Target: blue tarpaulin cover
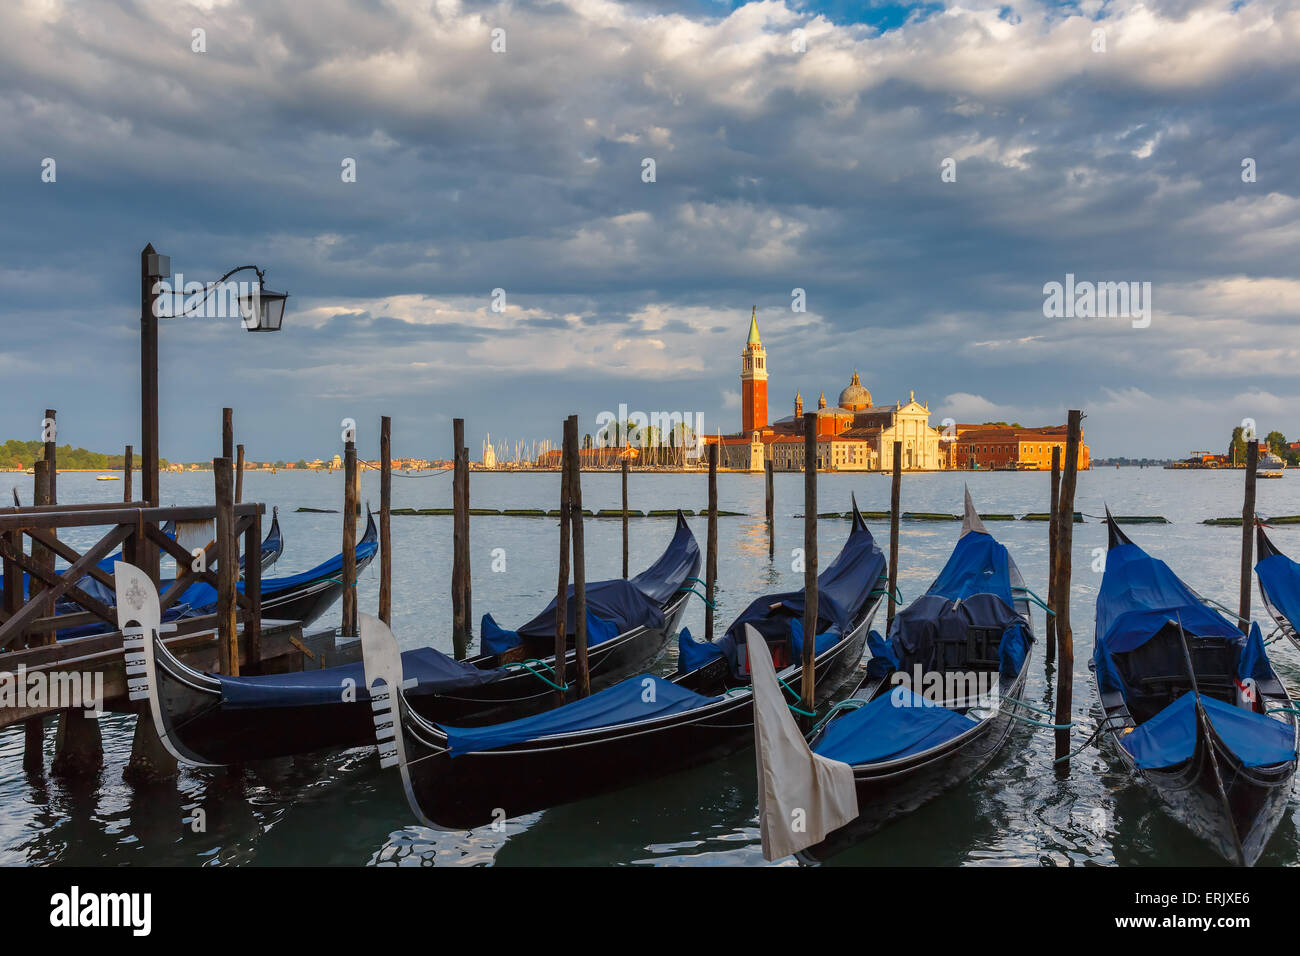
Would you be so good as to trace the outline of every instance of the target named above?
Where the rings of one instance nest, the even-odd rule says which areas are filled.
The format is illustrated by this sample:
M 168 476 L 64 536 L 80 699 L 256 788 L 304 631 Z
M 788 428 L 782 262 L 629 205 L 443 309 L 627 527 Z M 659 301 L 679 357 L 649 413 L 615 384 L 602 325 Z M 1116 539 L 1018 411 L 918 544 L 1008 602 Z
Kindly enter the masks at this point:
M 842 636 L 836 627 L 832 627 L 817 634 L 814 644 L 814 656 L 819 655 L 833 647 L 840 641 Z M 803 624 L 801 618 L 792 618 L 790 628 L 794 659 L 802 660 L 803 648 Z
M 999 673 L 1014 678 L 1023 665 L 1032 637 L 1015 608 L 1012 587 L 1012 563 L 1006 548 L 985 532 L 971 530 L 962 535 L 945 565 L 929 590 L 896 615 L 890 632 L 888 661 L 909 673 L 917 663 L 926 671 L 945 669 L 938 657 L 942 643 L 964 644 L 971 628 L 985 628 L 999 633 Z
M 353 664 L 278 675 L 240 677 L 212 675 L 220 680 L 223 706 L 234 708 L 309 706 L 339 703 L 347 679 L 353 681 L 357 701 L 369 700 L 362 662 Z M 435 649 L 426 647 L 407 651 L 402 654 L 404 680 L 415 679 L 418 685 L 406 690 L 407 695 L 433 694 L 490 683 L 506 675 L 504 669 L 480 669 L 465 662 L 459 662 Z
M 1214 730 L 1237 758 L 1246 766 L 1262 766 L 1287 762 L 1295 758 L 1294 732 L 1290 725 L 1263 715 L 1202 695 L 1201 699 Z M 1174 766 L 1191 758 L 1200 729 L 1195 706 L 1196 695 L 1189 691 L 1120 740 L 1141 768 L 1154 769 Z
M 675 597 L 686 583 L 686 579 L 696 575 L 700 561 L 700 552 L 698 544 L 684 519 L 679 515 L 673 539 L 656 563 L 631 579 L 631 583 L 637 586 L 651 601 L 662 606 Z
M 1300 630 L 1300 565 L 1281 553 L 1276 553 L 1260 560 L 1255 567 L 1261 589 L 1270 604 L 1296 628 Z
M 653 601 L 632 582 L 621 578 L 585 584 L 588 612 L 605 621 L 612 622 L 616 627 L 615 633 L 622 633 L 642 626 L 654 628 L 664 627 L 665 619 L 659 604 Z M 543 611 L 516 631 L 522 636 L 555 638 L 556 601 L 552 599 Z M 571 638 L 575 635 L 576 615 L 573 585 L 567 590 L 566 620 L 567 635 Z
M 342 572 L 343 559 L 341 553 L 314 567 L 297 574 L 282 577 L 264 578 L 261 582 L 261 592 L 263 600 L 324 578 L 338 578 Z M 215 605 L 217 598 L 216 589 L 205 583 L 197 583 L 186 589 L 179 600 L 193 608 L 196 614 L 208 613 Z M 355 551 L 357 563 L 371 559 L 378 550 L 377 541 L 363 539 L 356 546 Z M 237 585 L 239 592 L 243 594 L 245 583 L 241 579 Z M 164 591 L 173 582 L 163 581 L 161 586 Z
M 1180 623 L 1192 648 L 1198 638 L 1221 638 L 1237 650 L 1237 678 L 1265 679 L 1273 676 L 1257 626 L 1252 626 L 1247 637 L 1222 615 L 1203 604 L 1163 561 L 1153 558 L 1135 544 L 1120 544 L 1108 549 L 1105 571 L 1097 600 L 1094 653 L 1093 657 L 1100 691 L 1128 694 L 1114 655 L 1135 651 L 1171 623 Z M 1178 673 L 1185 669 L 1179 649 L 1167 672 Z
M 688 629 L 684 627 L 679 634 L 678 640 L 679 654 L 679 661 L 678 668 L 681 673 L 688 673 L 724 656 L 722 650 L 717 643 L 707 641 L 695 640 Z
M 850 535 L 838 556 L 818 577 L 818 617 L 819 647 L 822 633 L 834 629 L 839 640 L 850 631 L 854 621 L 868 601 L 886 567 L 886 559 L 870 532 L 860 521 L 855 520 Z M 745 624 L 753 625 L 769 642 L 791 639 L 792 621 L 801 621 L 805 604 L 804 591 L 800 590 L 763 596 L 753 601 L 716 642 L 731 662 L 736 677 L 745 677 L 739 666 L 746 645 Z
M 812 750 L 819 755 L 851 765 L 860 765 L 897 759 L 927 750 L 978 726 L 976 720 L 929 702 L 901 684 L 863 706 L 830 722 Z
M 586 583 L 588 647 L 639 627 L 664 627 L 662 607 L 681 591 L 687 579 L 697 572 L 700 559 L 699 547 L 684 519 L 679 514 L 675 533 L 664 552 L 652 566 L 630 580 L 618 579 Z M 553 598 L 541 613 L 516 630 L 501 627 L 490 614 L 484 614 L 481 623 L 481 649 L 486 653 L 499 654 L 521 644 L 523 637 L 554 638 L 556 602 Z M 566 617 L 567 634 L 571 641 L 575 635 L 574 587 L 570 585 L 567 592 Z
M 551 735 L 594 729 L 681 713 L 715 702 L 721 698 L 703 696 L 653 675 L 640 675 L 626 680 L 586 698 L 580 699 L 544 713 L 499 724 L 474 728 L 442 727 L 449 740 L 450 751 L 453 757 L 472 752 L 496 749 L 520 742 Z
M 1014 607 L 1010 572 L 1011 562 L 1007 550 L 989 534 L 971 530 L 960 537 L 948 561 L 926 593 L 941 596 L 951 601 L 961 600 L 973 594 L 984 593 L 996 595 L 1009 607 Z
M 490 614 L 484 614 L 481 621 L 480 638 L 480 646 L 484 653 L 500 654 L 522 643 L 522 638 L 519 632 L 500 628 Z M 596 617 L 588 607 L 586 636 L 588 647 L 593 647 L 620 634 L 617 623 Z

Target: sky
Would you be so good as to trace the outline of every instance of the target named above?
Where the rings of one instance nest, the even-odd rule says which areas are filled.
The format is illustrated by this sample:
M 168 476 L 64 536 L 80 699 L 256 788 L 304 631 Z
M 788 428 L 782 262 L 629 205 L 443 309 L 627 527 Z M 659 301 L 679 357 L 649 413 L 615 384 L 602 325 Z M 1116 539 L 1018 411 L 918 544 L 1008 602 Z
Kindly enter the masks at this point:
M 466 418 L 467 443 L 557 440 L 568 413 L 589 433 L 606 410 L 702 414 L 706 432 L 739 430 L 739 357 L 754 307 L 768 355 L 770 417 L 790 414 L 795 392 L 834 401 L 855 368 L 879 405 L 917 395 L 940 421 L 1058 423 L 1079 407 L 1093 456 L 1172 457 L 1225 447 L 1243 418 L 1300 439 L 1300 275 L 1300 3 L 1176 0 L 941 4 L 562 0 L 557 2 L 140 0 L 10 0 L 0 6 L 0 377 L 0 438 L 38 438 L 44 408 L 59 409 L 59 441 L 104 452 L 139 443 L 139 252 L 150 241 L 188 281 L 211 281 L 235 265 L 256 264 L 289 299 L 282 333 L 247 334 L 236 317 L 161 319 L 161 455 L 178 461 L 220 454 L 220 408 L 234 407 L 236 434 L 253 460 L 327 456 L 340 450 L 340 420 L 355 418 L 362 455 L 377 455 L 379 416 L 392 415 L 396 456 L 448 456 L 453 416 Z M 1137 283 L 1147 314 L 1050 314 L 1048 288 L 1073 283 Z

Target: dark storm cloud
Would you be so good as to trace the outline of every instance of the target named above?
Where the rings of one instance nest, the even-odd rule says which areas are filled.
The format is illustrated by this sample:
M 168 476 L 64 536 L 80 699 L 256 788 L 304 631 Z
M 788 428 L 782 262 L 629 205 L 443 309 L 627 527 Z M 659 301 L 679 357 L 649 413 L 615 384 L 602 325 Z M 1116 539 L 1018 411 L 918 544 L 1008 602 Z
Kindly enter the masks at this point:
M 164 326 L 164 455 L 196 459 L 211 454 L 215 408 L 235 404 L 250 445 L 277 457 L 324 454 L 337 441 L 337 418 L 392 414 L 415 452 L 444 453 L 446 418 L 464 411 L 475 434 L 513 439 L 551 436 L 563 414 L 616 408 L 695 409 L 731 430 L 739 352 L 754 303 L 769 353 L 773 414 L 784 414 L 795 391 L 836 393 L 856 365 L 879 402 L 917 392 L 939 415 L 1061 419 L 1066 406 L 1084 404 L 1095 454 L 1175 454 L 1211 443 L 1246 414 L 1292 433 L 1290 368 L 1297 354 L 1300 138 L 1295 137 L 1300 19 L 1286 4 L 1183 2 L 989 6 L 658 3 L 358 3 L 178 5 L 158 2 L 13 4 L 0 11 L 0 157 L 4 368 L 16 394 L 62 408 L 95 448 L 133 442 L 138 248 L 151 239 L 189 279 L 206 280 L 250 260 L 294 296 L 281 336 L 247 336 L 214 320 Z M 1152 282 L 1156 309 L 1150 329 L 1119 319 L 1044 319 L 1042 286 L 1070 272 L 1082 279 Z M 9 433 L 27 435 L 33 413 L 11 404 L 2 415 Z M 39 181 L 42 158 L 58 160 L 58 183 Z M 506 28 L 507 53 L 490 53 L 491 29 Z M 806 290 L 808 314 L 789 311 L 793 288 Z M 207 29 L 207 53 L 190 52 L 192 29 Z M 357 183 L 340 182 L 343 158 L 357 160 Z M 1258 183 L 1242 183 L 1243 158 L 1257 161 Z M 940 182 L 944 158 L 956 159 L 957 182 Z M 641 182 L 644 158 L 656 160 L 656 183 Z M 1091 50 L 1095 28 L 1106 30 L 1107 52 Z M 794 29 L 805 30 L 807 52 L 791 50 Z M 491 311 L 498 287 L 509 305 Z

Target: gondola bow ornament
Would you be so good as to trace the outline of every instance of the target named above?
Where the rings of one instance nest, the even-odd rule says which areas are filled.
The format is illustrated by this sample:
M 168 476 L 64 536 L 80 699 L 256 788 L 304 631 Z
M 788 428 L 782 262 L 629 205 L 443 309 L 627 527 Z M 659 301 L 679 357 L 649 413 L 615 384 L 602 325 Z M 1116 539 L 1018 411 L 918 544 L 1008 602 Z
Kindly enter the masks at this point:
M 413 792 L 401 728 L 403 667 L 400 650 L 391 629 L 380 619 L 359 612 L 358 617 L 365 680 L 370 696 L 380 766 L 385 769 L 395 766 L 399 768 L 408 802 L 423 825 L 441 829 L 423 815 Z
M 760 833 L 764 858 L 770 862 L 789 856 L 823 840 L 827 834 L 853 821 L 859 813 L 852 769 L 848 764 L 812 754 L 784 701 L 768 644 L 751 624 L 745 627 L 755 704 L 755 737 L 757 762 Z
M 181 763 L 193 766 L 216 766 L 196 759 L 195 755 L 178 745 L 169 734 L 159 698 L 154 661 L 154 643 L 162 630 L 175 630 L 175 624 L 162 625 L 159 595 L 151 579 L 142 569 L 123 561 L 114 564 L 114 578 L 118 627 L 123 636 L 124 662 L 130 701 L 147 700 L 156 732 L 165 749 Z

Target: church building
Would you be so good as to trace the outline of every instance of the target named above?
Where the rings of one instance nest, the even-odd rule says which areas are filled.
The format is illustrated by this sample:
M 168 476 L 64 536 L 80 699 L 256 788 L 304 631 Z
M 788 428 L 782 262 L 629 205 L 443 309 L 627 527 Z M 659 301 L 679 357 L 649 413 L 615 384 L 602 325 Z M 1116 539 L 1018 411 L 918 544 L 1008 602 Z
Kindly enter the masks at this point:
M 818 469 L 830 471 L 893 470 L 893 442 L 901 441 L 904 470 L 936 470 L 946 467 L 946 460 L 940 451 L 940 432 L 930 426 L 928 405 L 916 401 L 913 392 L 908 401 L 878 406 L 854 369 L 849 383 L 839 394 L 836 407 L 829 407 L 823 391 L 819 396 L 816 412 Z M 801 390 L 795 393 L 792 414 L 768 423 L 768 357 L 757 326 L 755 309 L 741 359 L 741 432 L 705 438 L 707 442 L 719 444 L 719 467 L 738 470 L 763 471 L 767 460 L 771 460 L 776 471 L 802 471 L 804 455 L 804 403 Z

